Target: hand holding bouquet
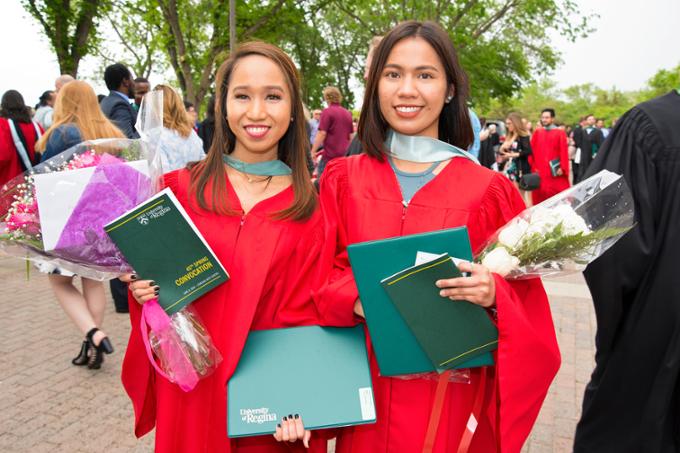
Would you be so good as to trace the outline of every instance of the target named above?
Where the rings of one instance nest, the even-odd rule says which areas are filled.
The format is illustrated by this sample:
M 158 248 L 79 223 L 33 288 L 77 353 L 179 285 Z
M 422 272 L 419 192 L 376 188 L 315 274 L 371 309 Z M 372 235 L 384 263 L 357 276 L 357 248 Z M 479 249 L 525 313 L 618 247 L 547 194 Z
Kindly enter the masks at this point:
M 603 170 L 597 174 L 537 205 L 527 209 L 514 218 L 492 236 L 477 259 L 484 266 L 508 279 L 518 279 L 552 275 L 561 275 L 582 270 L 591 262 L 602 254 L 634 226 L 634 205 L 631 192 L 622 176 Z

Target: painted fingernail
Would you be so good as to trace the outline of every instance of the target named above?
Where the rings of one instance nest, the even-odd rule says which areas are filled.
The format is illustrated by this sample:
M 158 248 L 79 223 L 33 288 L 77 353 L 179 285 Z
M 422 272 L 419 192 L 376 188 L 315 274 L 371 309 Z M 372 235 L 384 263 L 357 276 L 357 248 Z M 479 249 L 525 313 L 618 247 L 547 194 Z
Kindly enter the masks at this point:
M 159 294 L 159 290 L 155 290 L 154 293 L 155 296 L 158 296 Z
M 276 425 L 278 426 L 276 427 L 281 428 L 281 424 L 280 423 Z
M 299 419 L 299 414 L 295 414 L 294 417 L 295 419 Z
M 287 417 L 285 415 L 282 419 L 284 422 L 287 421 Z
M 131 280 L 134 281 L 138 280 L 138 276 L 136 274 L 132 274 L 130 277 Z
M 159 291 L 160 289 L 161 288 L 157 285 L 152 288 L 156 291 Z
M 289 414 L 288 417 L 288 419 L 293 419 L 293 415 L 291 414 Z
M 151 281 L 149 284 L 149 286 L 156 286 L 156 282 L 155 281 Z

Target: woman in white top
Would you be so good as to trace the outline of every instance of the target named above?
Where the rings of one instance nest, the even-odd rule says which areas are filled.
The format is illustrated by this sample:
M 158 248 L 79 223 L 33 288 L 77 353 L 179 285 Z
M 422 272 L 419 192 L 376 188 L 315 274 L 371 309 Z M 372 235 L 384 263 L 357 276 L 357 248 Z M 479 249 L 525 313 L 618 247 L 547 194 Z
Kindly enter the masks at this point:
M 177 92 L 169 86 L 160 84 L 154 87 L 154 91 L 163 91 L 163 127 L 158 142 L 158 151 L 160 152 L 163 172 L 167 173 L 185 167 L 187 163 L 202 160 L 205 156 L 201 140 L 193 129 L 193 125 L 188 115 L 181 98 Z

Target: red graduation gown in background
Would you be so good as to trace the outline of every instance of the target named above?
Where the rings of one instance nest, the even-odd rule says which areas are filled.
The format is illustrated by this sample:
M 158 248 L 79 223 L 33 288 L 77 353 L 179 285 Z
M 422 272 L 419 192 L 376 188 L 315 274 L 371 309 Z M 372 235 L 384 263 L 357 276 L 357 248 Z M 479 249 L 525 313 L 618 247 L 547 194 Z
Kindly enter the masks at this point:
M 0 187 L 10 180 L 24 172 L 14 143 L 7 118 L 0 118 Z M 17 123 L 27 141 L 29 159 L 35 163 L 35 144 L 38 139 L 33 123 Z M 43 129 L 38 125 L 41 131 Z
M 568 142 L 566 134 L 562 129 L 554 128 L 548 130 L 544 128 L 538 128 L 533 134 L 531 138 L 532 158 L 532 171 L 539 173 L 541 179 L 540 188 L 531 192 L 533 205 L 535 205 L 570 187 L 569 178 L 569 169 Z M 563 176 L 552 176 L 549 161 L 560 158 L 560 165 L 563 172 Z
M 293 200 L 293 189 L 289 188 L 259 203 L 242 219 L 240 215 L 224 216 L 201 210 L 188 192 L 189 171 L 181 170 L 165 175 L 165 185 L 171 188 L 230 275 L 230 280 L 194 302 L 193 306 L 200 316 L 224 360 L 214 373 L 201 381 L 191 392 L 185 392 L 156 373 L 149 362 L 142 342 L 139 324 L 141 311 L 140 306 L 131 296 L 129 300 L 132 329 L 128 348 L 123 362 L 122 381 L 135 409 L 135 433 L 139 438 L 156 426 L 156 452 L 188 452 L 254 453 L 302 451 L 326 452 L 326 440 L 319 435 L 313 436 L 311 450 L 305 450 L 301 443 L 278 443 L 270 435 L 229 440 L 226 433 L 226 384 L 236 367 L 249 331 L 293 326 L 318 324 L 316 310 L 310 296 L 312 279 L 315 274 L 322 234 L 321 216 L 317 211 L 310 220 L 303 222 L 273 220 L 270 214 L 290 206 Z M 230 206 L 239 207 L 238 197 L 228 182 Z M 286 382 L 281 382 L 281 389 L 285 392 Z M 212 199 L 209 189 L 205 199 Z
M 478 250 L 487 238 L 525 207 L 520 195 L 509 180 L 464 158 L 454 158 L 436 177 L 417 192 L 408 207 L 404 208 L 398 182 L 388 162 L 380 162 L 366 154 L 333 160 L 324 172 L 321 183 L 321 200 L 326 228 L 322 264 L 330 276 L 314 296 L 325 323 L 350 324 L 355 321 L 353 306 L 358 295 L 346 250 L 347 244 L 462 226 L 468 227 L 473 250 Z M 471 412 L 476 392 L 480 385 L 486 386 L 486 396 L 479 423 L 469 451 L 477 453 L 504 452 L 519 452 L 533 425 L 551 382 L 559 367 L 560 357 L 547 298 L 539 279 L 509 282 L 495 275 L 499 339 L 499 347 L 495 358 L 497 366 L 489 368 L 485 381 L 481 382 L 480 369 L 471 369 L 471 384 L 449 383 L 434 448 L 437 453 L 455 453 Z M 369 341 L 369 350 L 377 411 L 377 423 L 344 429 L 339 433 L 336 453 L 400 453 L 421 452 L 434 397 L 437 381 L 419 379 L 409 380 L 381 377 Z

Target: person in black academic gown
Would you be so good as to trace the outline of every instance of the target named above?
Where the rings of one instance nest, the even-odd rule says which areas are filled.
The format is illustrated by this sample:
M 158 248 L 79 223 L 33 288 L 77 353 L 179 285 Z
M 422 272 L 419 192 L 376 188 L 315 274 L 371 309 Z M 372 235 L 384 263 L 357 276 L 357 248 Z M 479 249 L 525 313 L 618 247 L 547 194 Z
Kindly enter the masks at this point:
M 601 130 L 595 127 L 596 120 L 593 114 L 586 116 L 586 126 L 581 134 L 579 146 L 581 150 L 579 168 L 578 182 L 579 181 L 583 180 L 585 175 L 588 171 L 589 166 L 597 154 L 604 141 L 604 136 Z
M 607 139 L 585 175 L 590 176 L 603 169 L 623 174 L 634 196 L 637 225 L 612 248 L 589 266 L 584 273 L 594 301 L 598 326 L 596 338 L 596 366 L 585 392 L 582 415 L 576 430 L 574 449 L 576 453 L 640 452 L 649 453 L 680 452 L 680 287 L 677 283 L 680 251 L 680 93 L 675 91 L 639 105 L 627 112 Z

